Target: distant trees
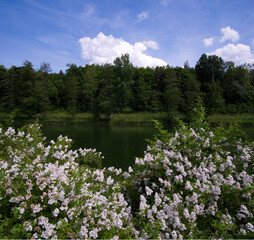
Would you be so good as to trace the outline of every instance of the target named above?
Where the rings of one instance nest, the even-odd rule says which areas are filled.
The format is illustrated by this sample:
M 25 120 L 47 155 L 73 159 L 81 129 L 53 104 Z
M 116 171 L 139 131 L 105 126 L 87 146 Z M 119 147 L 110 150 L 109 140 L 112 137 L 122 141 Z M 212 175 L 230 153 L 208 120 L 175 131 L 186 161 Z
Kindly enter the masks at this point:
M 151 105 L 152 99 L 152 85 L 154 74 L 153 75 L 153 70 L 150 68 L 136 68 L 134 69 L 133 80 L 133 87 L 132 85 L 133 92 L 133 96 L 131 108 L 135 111 L 151 111 L 153 110 Z
M 54 101 L 56 94 L 57 96 L 57 92 L 56 88 L 52 82 L 50 74 L 52 71 L 49 63 L 44 63 L 46 62 L 42 63 L 39 70 L 37 74 L 37 80 L 35 84 L 36 89 L 35 90 L 37 94 L 38 99 L 40 104 L 39 105 L 40 110 L 39 111 L 43 113 L 43 116 L 45 119 L 47 111 L 50 110 L 50 103 Z
M 193 109 L 195 108 L 196 104 L 196 100 L 199 98 L 200 94 L 200 82 L 197 80 L 195 70 L 187 65 L 185 65 L 185 68 L 175 68 L 177 79 L 179 79 L 179 86 L 181 94 L 181 101 L 179 105 L 179 111 L 183 113 L 184 113 L 184 117 L 186 121 L 189 119 L 193 118 Z
M 167 112 L 169 122 L 173 122 L 176 115 L 186 119 L 191 119 L 194 114 L 192 110 L 198 98 L 203 100 L 208 113 L 219 112 L 229 113 L 246 112 L 254 112 L 254 65 L 245 64 L 237 67 L 231 62 L 225 62 L 218 56 L 202 54 L 195 67 L 191 68 L 187 62 L 181 67 L 170 67 L 142 68 L 134 67 L 129 59 L 129 55 L 125 54 L 115 59 L 114 64 L 77 66 L 73 64 L 67 64 L 67 72 L 52 73 L 49 63 L 42 63 L 39 69 L 35 70 L 31 62 L 27 61 L 20 67 L 13 66 L 8 69 L 1 65 L 0 70 L 0 112 L 10 112 L 16 109 L 30 117 L 37 113 L 41 113 L 44 118 L 48 110 L 67 110 L 74 116 L 78 112 L 91 112 L 97 120 L 102 118 L 109 120 L 112 113 L 124 113 L 142 111 L 156 112 L 161 111 Z
M 238 67 L 230 66 L 225 74 L 224 81 L 225 82 L 221 85 L 223 86 L 224 98 L 227 104 L 231 106 L 233 112 L 244 111 L 246 112 L 253 111 L 254 97 L 254 86 L 251 81 L 251 70 L 249 70 L 247 66 L 236 66 Z
M 80 88 L 82 96 L 82 101 L 86 107 L 84 110 L 89 111 L 90 111 L 93 109 L 94 101 L 94 97 L 97 89 L 98 83 L 98 81 L 97 76 L 98 72 L 95 65 L 86 65 L 84 69 L 82 82 L 80 84 Z
M 92 112 L 95 117 L 96 121 L 102 118 L 106 120 L 109 120 L 111 114 L 114 110 L 114 98 L 115 90 L 116 86 L 114 86 L 114 67 L 111 65 L 107 64 L 103 66 L 102 66 L 98 72 L 97 79 L 97 86 L 94 97 L 95 100 L 92 108 Z
M 20 72 L 17 78 L 17 85 L 16 92 L 18 99 L 17 98 L 19 105 L 19 110 L 26 114 L 31 118 L 32 116 L 33 115 L 39 111 L 39 105 L 40 103 L 37 98 L 36 84 L 36 73 L 31 62 L 26 60 L 21 68 Z
M 197 78 L 201 85 L 201 89 L 204 102 L 210 112 L 214 112 L 219 109 L 223 109 L 222 108 L 224 104 L 224 100 L 222 96 L 222 92 L 221 84 L 223 77 L 224 73 L 225 65 L 224 61 L 219 57 L 214 55 L 208 56 L 204 53 L 200 58 L 195 67 Z
M 117 109 L 115 109 L 119 112 L 128 112 L 132 109 L 130 109 L 130 104 L 132 100 L 133 95 L 132 92 L 132 85 L 134 84 L 133 77 L 133 70 L 134 70 L 133 66 L 130 62 L 128 53 L 119 57 L 117 57 L 114 62 L 115 82 L 115 90 L 114 92 L 115 100 L 117 104 Z
M 13 110 L 15 105 L 14 100 L 15 102 L 14 84 L 14 76 L 15 72 L 13 68 L 10 68 L 8 72 L 3 65 L 0 65 L 0 87 L 1 105 L 2 109 L 6 109 Z

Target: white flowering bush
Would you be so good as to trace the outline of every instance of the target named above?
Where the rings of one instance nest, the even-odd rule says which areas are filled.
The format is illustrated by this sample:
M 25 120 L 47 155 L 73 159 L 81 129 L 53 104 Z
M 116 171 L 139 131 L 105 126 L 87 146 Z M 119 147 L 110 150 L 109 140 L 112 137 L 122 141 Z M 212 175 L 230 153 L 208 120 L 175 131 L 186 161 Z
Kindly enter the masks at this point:
M 140 238 L 164 238 L 168 239 L 199 238 L 237 238 L 246 237 L 253 238 L 254 226 L 253 178 L 254 168 L 254 144 L 239 138 L 240 131 L 237 127 L 219 128 L 212 131 L 202 119 L 204 115 L 204 110 L 201 105 L 198 113 L 199 117 L 192 126 L 181 125 L 174 134 L 167 133 L 158 123 L 159 133 L 155 140 L 151 141 L 143 158 L 137 158 L 134 169 L 127 177 L 126 186 L 126 193 L 129 202 L 132 207 L 132 212 L 136 220 L 136 227 L 141 230 Z
M 122 238 L 135 236 L 136 232 L 132 225 L 131 208 L 125 200 L 121 188 L 121 170 L 112 168 L 104 169 L 94 169 L 86 167 L 86 163 L 91 163 L 94 158 L 96 163 L 101 158 L 101 154 L 91 149 L 70 150 L 71 139 L 60 136 L 56 142 L 52 141 L 48 145 L 42 136 L 38 125 L 30 125 L 26 130 L 17 132 L 12 128 L 8 128 L 7 131 L 0 130 L 0 238 L 59 238 L 63 239 L 70 238 L 110 238 L 117 236 Z M 83 162 L 84 166 L 78 164 Z
M 142 239 L 155 238 L 175 239 L 192 238 L 253 238 L 254 226 L 254 204 L 253 200 L 254 186 L 253 182 L 254 172 L 254 143 L 247 142 L 237 127 L 216 128 L 212 131 L 204 121 L 204 109 L 199 105 L 196 122 L 189 126 L 181 124 L 174 134 L 168 133 L 157 123 L 158 133 L 154 140 L 151 140 L 143 158 L 137 158 L 134 166 L 129 168 L 127 173 L 113 167 L 105 169 L 99 168 L 103 157 L 93 149 L 85 149 L 71 150 L 71 140 L 61 136 L 55 141 L 47 142 L 41 133 L 40 128 L 37 124 L 30 125 L 16 132 L 13 128 L 0 128 L 0 238 L 4 238 L 83 239 L 104 238 L 108 239 L 129 238 L 138 238 Z

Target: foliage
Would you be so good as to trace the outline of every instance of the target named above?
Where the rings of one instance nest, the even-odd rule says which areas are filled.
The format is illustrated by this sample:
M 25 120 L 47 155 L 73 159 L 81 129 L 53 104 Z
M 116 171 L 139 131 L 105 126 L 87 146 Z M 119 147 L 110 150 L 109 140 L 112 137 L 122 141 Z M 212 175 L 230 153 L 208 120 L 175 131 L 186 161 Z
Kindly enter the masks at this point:
M 114 100 L 118 103 L 117 110 L 122 112 L 123 110 L 128 108 L 132 97 L 132 87 L 133 83 L 134 83 L 132 79 L 133 71 L 133 66 L 130 61 L 129 58 L 129 54 L 125 54 L 120 57 L 117 57 L 114 62 L 115 76 L 116 81 L 115 82 L 116 91 L 114 92 L 115 98 Z
M 213 55 L 209 56 L 203 54 L 193 69 L 186 62 L 184 68 L 167 66 L 151 68 L 134 67 L 129 59 L 129 55 L 125 54 L 115 59 L 113 64 L 77 66 L 73 64 L 67 64 L 67 72 L 51 73 L 50 63 L 43 63 L 39 69 L 35 70 L 31 62 L 27 61 L 20 67 L 11 66 L 8 70 L 0 64 L 0 111 L 9 113 L 17 108 L 18 113 L 26 114 L 30 118 L 39 113 L 43 121 L 48 111 L 57 110 L 66 110 L 74 117 L 78 112 L 88 112 L 93 114 L 96 120 L 105 120 L 109 121 L 112 114 L 117 113 L 148 112 L 159 112 L 166 111 L 168 115 L 168 122 L 173 124 L 179 115 L 186 122 L 190 122 L 194 116 L 192 110 L 197 99 L 201 97 L 209 114 L 218 113 L 253 113 L 254 97 L 253 65 L 234 66 L 233 62 L 224 62 L 220 57 Z

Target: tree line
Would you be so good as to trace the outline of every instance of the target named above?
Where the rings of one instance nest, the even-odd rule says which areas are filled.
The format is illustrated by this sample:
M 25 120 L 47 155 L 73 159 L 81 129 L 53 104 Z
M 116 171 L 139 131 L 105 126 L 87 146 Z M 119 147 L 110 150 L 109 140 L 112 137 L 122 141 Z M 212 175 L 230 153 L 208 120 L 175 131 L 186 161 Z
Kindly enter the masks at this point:
M 75 64 L 68 64 L 66 72 L 53 73 L 49 63 L 42 63 L 39 69 L 35 70 L 31 62 L 26 60 L 21 67 L 12 66 L 8 69 L 1 65 L 0 70 L 0 112 L 9 112 L 16 110 L 25 114 L 30 117 L 37 113 L 41 113 L 46 118 L 47 111 L 60 110 L 67 110 L 74 118 L 76 112 L 91 112 L 97 120 L 103 118 L 109 120 L 112 113 L 125 113 L 145 111 L 152 112 L 168 112 L 169 120 L 181 115 L 185 120 L 191 119 L 197 99 L 202 99 L 208 113 L 231 113 L 254 112 L 254 65 L 247 64 L 235 66 L 233 62 L 226 62 L 218 56 L 202 54 L 194 69 L 186 61 L 183 67 L 172 67 L 168 66 L 151 68 L 134 67 L 129 59 L 130 55 L 126 54 L 116 58 L 113 64 L 76 66 Z

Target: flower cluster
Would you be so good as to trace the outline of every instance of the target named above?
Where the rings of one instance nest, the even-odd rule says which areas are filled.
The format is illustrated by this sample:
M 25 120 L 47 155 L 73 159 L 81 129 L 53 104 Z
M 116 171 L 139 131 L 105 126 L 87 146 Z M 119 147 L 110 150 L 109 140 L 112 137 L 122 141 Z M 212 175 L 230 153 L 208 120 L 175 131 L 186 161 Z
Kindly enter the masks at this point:
M 218 129 L 213 132 L 206 126 L 198 128 L 194 128 L 183 125 L 173 134 L 162 132 L 164 141 L 157 139 L 148 146 L 144 158 L 136 158 L 134 172 L 128 176 L 129 182 L 126 188 L 130 204 L 134 207 L 137 217 L 141 223 L 141 231 L 140 236 L 146 238 L 168 238 L 172 239 L 195 238 L 227 238 L 238 237 L 242 234 L 254 234 L 253 219 L 254 211 L 253 207 L 254 153 L 253 143 L 249 144 L 240 139 L 235 138 L 233 129 L 229 129 L 222 133 L 222 129 Z
M 132 220 L 131 209 L 121 192 L 120 181 L 118 180 L 121 170 L 112 168 L 106 169 L 95 169 L 87 168 L 78 164 L 80 157 L 85 164 L 87 155 L 89 156 L 88 161 L 91 161 L 91 154 L 101 157 L 99 153 L 92 149 L 69 150 L 70 146 L 71 140 L 66 137 L 60 136 L 56 142 L 52 141 L 47 145 L 40 133 L 39 125 L 30 125 L 26 131 L 19 131 L 16 133 L 14 129 L 9 128 L 4 132 L 1 128 L 0 139 L 0 204 L 1 208 L 0 213 L 5 219 L 0 220 L 7 227 L 0 228 L 0 236 L 4 237 L 7 236 L 14 238 L 82 238 L 110 238 L 116 235 L 121 237 L 130 236 L 135 236 L 136 232 L 132 226 Z M 8 219 L 12 221 L 12 226 L 8 226 Z

